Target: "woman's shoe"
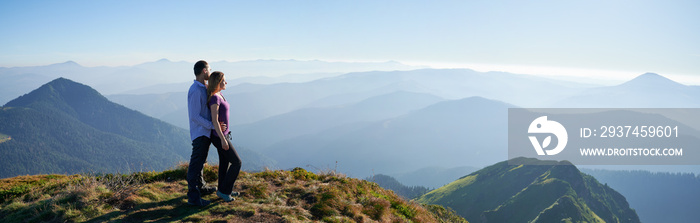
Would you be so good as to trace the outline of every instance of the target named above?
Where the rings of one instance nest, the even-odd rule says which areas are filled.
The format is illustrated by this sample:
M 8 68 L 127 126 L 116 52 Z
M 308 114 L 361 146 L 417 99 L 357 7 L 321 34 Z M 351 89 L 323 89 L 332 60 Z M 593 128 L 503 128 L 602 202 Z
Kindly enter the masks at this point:
M 216 193 L 216 195 L 226 202 L 234 201 L 236 199 L 234 198 L 230 195 L 228 195 L 224 194 L 217 190 Z
M 239 192 L 234 192 L 236 191 L 232 192 L 230 195 L 233 197 L 237 197 L 241 195 L 240 194 Z

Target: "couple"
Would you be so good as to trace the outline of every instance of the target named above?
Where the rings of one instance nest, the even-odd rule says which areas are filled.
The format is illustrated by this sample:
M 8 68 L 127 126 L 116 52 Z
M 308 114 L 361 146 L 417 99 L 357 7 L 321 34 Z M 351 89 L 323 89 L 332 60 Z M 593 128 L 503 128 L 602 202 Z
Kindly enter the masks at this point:
M 238 192 L 232 190 L 241 168 L 242 163 L 230 140 L 229 121 L 229 104 L 219 91 L 226 89 L 226 81 L 223 72 L 218 71 L 212 72 L 210 67 L 206 61 L 200 60 L 194 64 L 194 72 L 196 79 L 189 89 L 188 94 L 188 108 L 190 132 L 193 147 L 187 175 L 188 189 L 188 204 L 199 206 L 206 206 L 211 202 L 200 198 L 204 194 L 210 194 L 216 192 L 217 196 L 227 202 L 235 200 L 234 196 L 239 196 Z M 209 148 L 212 142 L 217 149 L 219 160 L 218 187 L 208 186 L 203 178 L 203 167 L 208 155 Z

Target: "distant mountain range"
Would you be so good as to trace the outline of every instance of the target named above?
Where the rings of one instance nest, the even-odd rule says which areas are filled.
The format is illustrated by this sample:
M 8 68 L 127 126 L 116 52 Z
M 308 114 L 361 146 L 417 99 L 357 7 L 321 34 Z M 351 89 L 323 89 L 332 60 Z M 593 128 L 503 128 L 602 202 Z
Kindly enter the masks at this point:
M 400 91 L 428 94 L 449 100 L 453 100 L 476 96 L 504 102 L 521 107 L 569 107 L 618 108 L 622 107 L 645 108 L 673 107 L 688 108 L 700 107 L 700 87 L 684 85 L 670 80 L 658 74 L 647 73 L 620 85 L 604 87 L 558 81 L 540 77 L 496 72 L 478 72 L 466 69 L 422 69 L 407 71 L 379 71 L 350 73 L 306 82 L 265 84 L 255 84 L 243 83 L 236 85 L 230 85 L 228 90 L 223 92 L 226 96 L 236 103 L 237 107 L 232 113 L 234 125 L 249 124 L 291 112 L 298 113 L 301 109 L 346 106 L 369 98 Z M 179 100 L 192 80 L 179 84 L 153 85 L 154 93 L 146 88 L 137 92 L 151 92 L 144 93 L 109 95 L 107 97 L 126 106 L 187 129 L 186 108 L 185 100 Z M 694 125 L 700 126 L 700 121 Z
M 410 97 L 408 89 L 416 90 L 415 85 L 396 85 L 410 79 L 439 74 L 445 70 L 419 70 L 414 71 L 357 73 L 306 83 L 265 86 L 262 92 L 284 89 L 279 95 L 288 95 L 310 101 L 310 97 L 304 97 L 298 92 L 337 92 L 337 88 L 359 85 L 367 89 L 373 84 L 377 86 L 385 85 L 409 87 L 399 91 L 406 97 L 401 102 L 386 100 L 379 104 L 391 105 L 384 107 L 373 105 L 351 110 L 356 106 L 351 97 L 362 98 L 373 94 L 349 93 L 327 97 L 344 102 L 337 106 L 322 99 L 310 104 L 321 106 L 311 106 L 267 118 L 253 123 L 232 126 L 241 144 L 261 151 L 279 161 L 281 166 L 289 168 L 296 166 L 313 165 L 323 168 L 334 165 L 337 160 L 343 171 L 361 176 L 371 175 L 372 171 L 385 174 L 411 171 L 429 166 L 453 167 L 466 165 L 475 166 L 484 166 L 506 158 L 507 120 L 507 108 L 517 106 L 500 101 L 478 97 L 440 101 L 433 104 L 419 104 L 424 107 L 402 115 L 388 115 L 379 120 L 357 119 L 360 109 L 377 114 L 395 104 L 408 105 L 419 102 L 421 93 Z M 692 87 L 679 84 L 654 74 L 645 74 L 620 86 L 631 86 L 638 91 L 644 91 L 641 83 L 657 80 L 664 80 L 660 86 L 669 88 Z M 670 123 L 667 118 L 637 114 L 621 116 L 620 123 L 632 117 L 654 120 L 663 123 Z M 446 70 L 463 75 L 483 75 L 461 70 Z M 241 110 L 250 109 L 245 100 L 237 100 Z M 248 89 L 237 89 L 252 97 L 260 94 Z M 262 103 L 269 108 L 277 105 L 270 97 L 269 103 Z M 376 82 L 370 82 L 371 73 L 376 76 Z M 367 81 L 352 75 L 367 76 Z M 423 164 L 420 166 L 410 166 L 414 162 Z M 317 154 L 311 158 L 303 154 Z M 392 89 L 389 87 L 379 87 L 376 89 Z M 419 157 L 428 161 L 418 162 Z M 301 102 L 296 105 L 304 107 Z
M 465 176 L 449 184 L 428 193 L 418 198 L 416 202 L 442 205 L 451 208 L 470 222 L 640 222 L 639 218 L 634 210 L 629 207 L 625 197 L 606 185 L 601 184 L 594 178 L 579 171 L 576 167 L 565 162 L 542 161 L 531 159 L 522 162 L 537 162 L 550 165 L 508 165 L 507 161 L 495 164 Z
M 590 87 L 590 85 L 555 80 L 529 75 L 522 75 L 499 72 L 478 72 L 467 69 L 419 69 L 404 71 L 379 71 L 355 72 L 304 82 L 265 84 L 242 83 L 234 86 L 230 80 L 228 89 L 222 93 L 237 103 L 238 109 L 232 110 L 233 124 L 248 124 L 274 116 L 306 108 L 342 106 L 359 102 L 368 98 L 400 91 L 428 94 L 449 100 L 477 96 L 511 103 L 518 106 L 544 106 L 574 95 Z M 149 113 L 148 108 L 142 107 L 144 96 L 154 96 L 158 98 L 167 98 L 175 92 L 184 94 L 191 81 L 179 85 L 171 84 L 154 85 L 153 89 L 159 89 L 158 93 L 144 89 L 136 91 L 132 94 L 108 95 L 109 99 L 118 100 L 126 106 L 143 112 L 181 127 L 186 123 L 186 111 L 184 101 L 178 102 L 180 107 L 170 113 L 175 115 L 162 116 L 158 113 Z M 150 101 L 150 105 L 161 105 L 168 107 L 174 102 L 156 99 Z
M 554 103 L 551 107 L 595 108 L 700 108 L 700 86 L 691 86 L 680 84 L 662 76 L 654 73 L 645 73 L 629 81 L 619 85 L 606 87 L 591 88 L 578 94 Z
M 181 161 L 188 161 L 191 149 L 191 142 L 187 131 L 112 102 L 90 87 L 64 78 L 58 78 L 25 95 L 19 97 L 9 102 L 0 108 L 0 134 L 8 135 L 12 139 L 0 143 L 0 154 L 5 164 L 0 171 L 0 178 L 27 174 L 54 173 L 113 172 L 118 171 L 123 172 L 141 170 L 160 170 L 170 167 Z M 249 160 L 246 167 L 261 169 L 265 166 L 273 166 L 274 162 L 248 150 L 241 148 L 238 153 Z M 215 152 L 210 152 L 210 158 L 216 158 Z
M 153 94 L 148 94 L 132 95 L 128 94 L 110 95 L 105 96 L 111 101 L 128 107 L 150 116 L 167 122 L 181 128 L 188 129 L 189 127 L 189 122 L 187 114 L 187 93 L 183 91 L 179 92 L 173 92 Z M 188 89 L 191 83 L 182 89 Z
M 332 128 L 360 122 L 373 122 L 393 118 L 444 100 L 436 96 L 427 94 L 398 91 L 393 93 L 372 97 L 357 103 L 344 106 L 318 107 L 306 108 L 271 117 L 254 123 L 239 125 L 232 127 L 232 134 L 241 140 L 240 142 L 248 146 L 256 148 L 265 148 L 282 141 L 306 135 L 317 134 Z
M 56 78 L 64 77 L 93 87 L 103 94 L 114 94 L 134 92 L 151 94 L 173 92 L 172 84 L 190 83 L 194 79 L 193 68 L 194 62 L 175 62 L 164 59 L 131 66 L 109 67 L 84 67 L 73 61 L 43 66 L 21 67 L 0 67 L 0 97 L 0 105 L 10 100 L 28 92 Z M 421 68 L 416 66 L 411 66 L 392 61 L 384 62 L 364 62 L 360 63 L 346 62 L 329 62 L 314 60 L 310 61 L 290 60 L 256 60 L 235 62 L 219 61 L 209 61 L 212 69 L 225 72 L 228 76 L 231 83 L 263 83 L 268 84 L 288 81 L 295 82 L 309 80 L 316 78 L 336 76 L 341 73 L 364 71 L 385 70 L 389 71 L 398 70 L 409 70 Z M 164 91 L 152 91 L 147 88 L 156 88 Z M 246 78 L 239 81 L 234 80 L 238 78 Z M 264 77 L 281 77 L 272 79 Z M 177 88 L 173 91 L 183 91 Z M 171 87 L 162 87 L 170 84 Z
M 394 173 L 410 171 L 429 166 L 462 166 L 466 164 L 477 166 L 485 166 L 507 157 L 507 109 L 513 105 L 477 97 L 472 97 L 459 100 L 442 101 L 399 117 L 374 122 L 349 124 L 332 128 L 316 134 L 305 135 L 279 142 L 261 151 L 277 161 L 281 167 L 312 165 L 321 168 L 334 165 L 337 160 L 340 171 L 356 176 L 367 176 L 373 173 Z M 246 139 L 240 139 L 241 145 L 247 145 Z

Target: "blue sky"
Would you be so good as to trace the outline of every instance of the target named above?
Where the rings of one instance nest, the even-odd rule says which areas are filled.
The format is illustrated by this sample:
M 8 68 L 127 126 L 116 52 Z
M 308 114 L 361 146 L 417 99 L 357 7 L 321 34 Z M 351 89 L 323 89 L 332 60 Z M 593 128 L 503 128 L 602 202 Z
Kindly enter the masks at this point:
M 700 1 L 425 1 L 122 1 L 30 1 L 0 1 L 0 67 L 44 65 L 72 60 L 86 66 L 107 66 L 130 65 L 166 58 L 176 61 L 195 61 L 201 59 L 212 61 L 227 60 L 283 59 L 345 61 L 394 61 L 440 67 L 468 67 L 497 70 L 538 68 L 542 71 L 593 73 L 599 75 L 655 73 L 682 76 L 700 76 Z

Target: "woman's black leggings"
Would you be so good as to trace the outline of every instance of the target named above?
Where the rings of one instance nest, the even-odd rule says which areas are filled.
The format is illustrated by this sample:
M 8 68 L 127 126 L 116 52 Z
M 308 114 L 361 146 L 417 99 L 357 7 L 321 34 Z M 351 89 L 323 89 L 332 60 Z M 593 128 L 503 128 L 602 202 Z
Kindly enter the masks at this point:
M 221 193 L 226 194 L 232 194 L 233 186 L 239 174 L 242 164 L 242 162 L 236 151 L 233 147 L 230 140 L 228 138 L 226 139 L 229 145 L 229 150 L 222 150 L 221 140 L 219 137 L 212 133 L 211 137 L 212 143 L 217 149 L 219 157 L 218 189 Z

